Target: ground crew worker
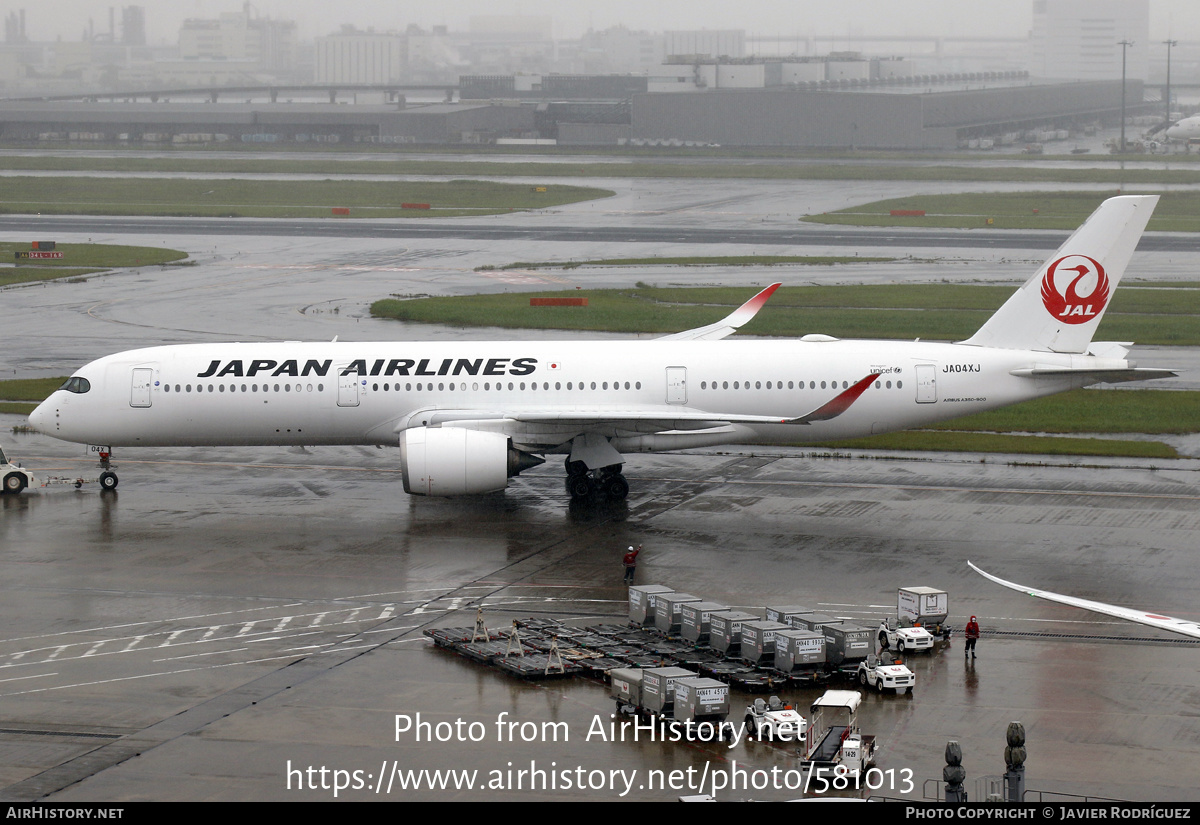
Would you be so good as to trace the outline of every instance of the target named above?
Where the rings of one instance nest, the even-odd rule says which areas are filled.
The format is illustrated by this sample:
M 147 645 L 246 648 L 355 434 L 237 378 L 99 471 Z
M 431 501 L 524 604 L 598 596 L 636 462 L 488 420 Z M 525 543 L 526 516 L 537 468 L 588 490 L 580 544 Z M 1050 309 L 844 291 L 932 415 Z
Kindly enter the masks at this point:
M 624 583 L 629 584 L 633 584 L 637 557 L 643 547 L 639 544 L 636 549 L 632 546 L 629 546 L 627 551 L 623 558 L 623 564 L 625 569 L 624 578 Z
M 972 658 L 976 658 L 975 647 L 980 635 L 980 630 L 976 616 L 971 616 L 965 628 L 966 646 L 964 652 L 964 657 L 970 656 Z

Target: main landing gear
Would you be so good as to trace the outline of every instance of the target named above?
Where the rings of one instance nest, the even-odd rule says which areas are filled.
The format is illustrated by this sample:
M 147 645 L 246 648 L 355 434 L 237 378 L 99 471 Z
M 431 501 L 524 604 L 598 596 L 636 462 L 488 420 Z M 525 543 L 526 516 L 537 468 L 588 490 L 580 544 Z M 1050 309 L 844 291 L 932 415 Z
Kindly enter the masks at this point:
M 568 459 L 565 463 L 567 472 L 566 489 L 573 500 L 588 499 L 598 494 L 609 500 L 618 501 L 626 499 L 629 492 L 629 485 L 622 473 L 622 464 L 616 464 L 590 471 L 583 461 L 572 461 Z

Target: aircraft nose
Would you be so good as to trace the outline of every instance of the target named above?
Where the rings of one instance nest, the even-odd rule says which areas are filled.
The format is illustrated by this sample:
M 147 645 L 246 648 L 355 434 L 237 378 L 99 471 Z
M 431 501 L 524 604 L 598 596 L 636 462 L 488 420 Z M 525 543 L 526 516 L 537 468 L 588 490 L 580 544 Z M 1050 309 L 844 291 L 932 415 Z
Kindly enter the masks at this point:
M 48 409 L 49 401 L 40 404 L 29 414 L 29 424 L 36 430 L 45 434 L 50 434 L 50 428 L 52 425 L 52 412 Z

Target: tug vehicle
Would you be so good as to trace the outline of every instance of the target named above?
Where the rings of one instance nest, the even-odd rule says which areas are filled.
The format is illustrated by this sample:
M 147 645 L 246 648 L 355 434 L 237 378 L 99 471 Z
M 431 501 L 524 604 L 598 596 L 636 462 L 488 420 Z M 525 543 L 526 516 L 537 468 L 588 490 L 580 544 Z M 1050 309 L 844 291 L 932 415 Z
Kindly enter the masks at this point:
M 910 651 L 932 651 L 934 644 L 934 636 L 921 625 L 908 627 L 902 626 L 893 627 L 890 619 L 886 618 L 881 622 L 878 632 L 879 647 L 883 650 L 894 649 L 898 652 L 902 653 Z
M 808 724 L 804 717 L 789 704 L 783 702 L 776 696 L 771 696 L 767 701 L 757 697 L 752 705 L 746 707 L 744 722 L 747 737 L 758 740 L 775 740 L 800 744 L 804 742 Z
M 40 479 L 31 472 L 17 464 L 10 462 L 0 446 L 0 493 L 17 495 L 29 487 L 39 487 L 44 488 L 59 485 L 71 485 L 78 489 L 88 483 L 99 483 L 104 490 L 112 490 L 116 488 L 118 481 L 117 475 L 111 470 L 110 455 L 106 448 L 101 448 L 99 466 L 102 471 L 98 477 L 66 477 L 52 476 Z
M 895 690 L 896 694 L 905 693 L 911 693 L 915 685 L 915 674 L 899 660 L 888 663 L 883 662 L 871 655 L 867 660 L 860 662 L 857 674 L 860 685 L 865 688 L 875 688 L 881 693 L 886 690 Z

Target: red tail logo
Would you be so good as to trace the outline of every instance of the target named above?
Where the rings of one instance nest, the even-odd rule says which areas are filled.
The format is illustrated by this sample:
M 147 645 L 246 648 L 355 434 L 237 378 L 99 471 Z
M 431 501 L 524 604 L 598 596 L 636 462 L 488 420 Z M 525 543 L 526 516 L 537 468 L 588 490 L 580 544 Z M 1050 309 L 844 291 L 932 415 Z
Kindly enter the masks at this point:
M 1094 320 L 1105 308 L 1110 296 L 1109 280 L 1102 266 L 1095 259 L 1081 255 L 1069 255 L 1050 263 L 1042 283 L 1041 296 L 1047 311 L 1059 321 L 1070 324 L 1082 324 Z

